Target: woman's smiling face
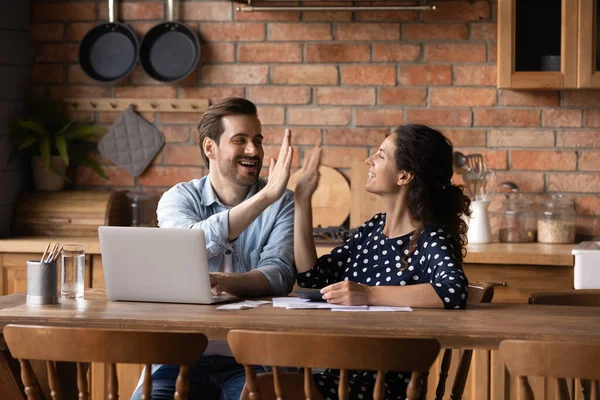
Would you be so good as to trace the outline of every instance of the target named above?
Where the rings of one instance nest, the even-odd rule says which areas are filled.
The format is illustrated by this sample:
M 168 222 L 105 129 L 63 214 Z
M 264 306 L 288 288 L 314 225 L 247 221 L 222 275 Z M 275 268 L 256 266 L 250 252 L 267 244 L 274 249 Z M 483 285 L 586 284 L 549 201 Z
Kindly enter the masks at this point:
M 392 134 L 385 139 L 380 146 L 377 152 L 367 159 L 366 162 L 369 166 L 369 172 L 365 188 L 368 192 L 377 194 L 390 193 L 394 193 L 398 191 L 400 187 L 398 184 L 399 171 L 397 169 L 395 155 L 396 150 L 395 139 L 396 135 Z

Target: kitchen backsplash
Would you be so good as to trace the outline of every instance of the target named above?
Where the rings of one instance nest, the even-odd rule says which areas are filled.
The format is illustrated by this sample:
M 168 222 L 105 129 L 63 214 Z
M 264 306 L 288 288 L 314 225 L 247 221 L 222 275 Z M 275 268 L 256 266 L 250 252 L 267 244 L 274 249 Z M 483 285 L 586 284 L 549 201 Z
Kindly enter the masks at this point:
M 97 23 L 107 19 L 106 2 L 75 1 L 63 2 L 34 2 L 32 32 L 35 54 L 31 85 L 36 94 L 47 87 L 55 97 L 209 98 L 212 102 L 227 96 L 244 96 L 257 103 L 264 128 L 266 156 L 276 155 L 284 127 L 292 128 L 297 149 L 293 167 L 298 167 L 307 148 L 321 136 L 325 146 L 323 162 L 348 174 L 352 159 L 365 159 L 395 126 L 406 123 L 422 123 L 438 127 L 452 140 L 457 150 L 482 153 L 488 166 L 498 171 L 499 180 L 513 180 L 527 193 L 565 192 L 577 198 L 579 235 L 600 237 L 600 91 L 523 92 L 496 89 L 497 1 L 434 1 L 437 11 L 279 12 L 239 13 L 230 1 L 180 1 L 175 17 L 199 32 L 202 45 L 201 64 L 195 73 L 175 86 L 151 81 L 138 66 L 129 77 L 113 86 L 100 85 L 88 78 L 78 65 L 78 45 L 84 34 Z M 177 182 L 189 180 L 205 174 L 197 142 L 197 113 L 142 113 L 166 135 L 166 144 L 145 174 L 136 179 L 108 163 L 105 168 L 111 179 L 106 183 L 87 170 L 79 170 L 77 184 L 82 187 L 142 188 L 160 193 Z M 166 1 L 120 1 L 119 19 L 131 25 L 140 37 L 165 17 Z M 108 126 L 116 119 L 117 113 L 80 114 Z

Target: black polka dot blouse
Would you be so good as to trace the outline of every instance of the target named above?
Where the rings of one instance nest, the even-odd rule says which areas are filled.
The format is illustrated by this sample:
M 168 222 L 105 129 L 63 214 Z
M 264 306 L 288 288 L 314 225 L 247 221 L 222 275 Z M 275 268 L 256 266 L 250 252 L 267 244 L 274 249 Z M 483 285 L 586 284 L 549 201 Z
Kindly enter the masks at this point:
M 335 248 L 332 252 L 319 258 L 315 267 L 308 271 L 297 275 L 298 284 L 302 287 L 311 288 L 321 288 L 334 283 L 346 280 L 373 286 L 401 286 L 419 284 L 431 284 L 447 309 L 464 309 L 467 301 L 468 280 L 463 272 L 461 264 L 453 254 L 459 245 L 457 238 L 453 237 L 442 228 L 432 227 L 426 228 L 421 234 L 415 252 L 408 258 L 410 240 L 413 233 L 393 238 L 387 238 L 382 232 L 385 222 L 386 214 L 376 215 L 356 230 L 355 234 L 343 245 Z M 359 400 L 371 398 L 376 376 L 372 371 L 353 371 L 349 373 L 350 393 L 350 400 Z M 405 399 L 410 372 L 387 372 L 385 382 L 385 398 L 396 400 Z M 325 399 L 333 400 L 338 398 L 337 393 L 339 375 L 337 371 L 328 370 L 314 376 L 315 384 Z M 406 258 L 406 265 L 402 258 Z

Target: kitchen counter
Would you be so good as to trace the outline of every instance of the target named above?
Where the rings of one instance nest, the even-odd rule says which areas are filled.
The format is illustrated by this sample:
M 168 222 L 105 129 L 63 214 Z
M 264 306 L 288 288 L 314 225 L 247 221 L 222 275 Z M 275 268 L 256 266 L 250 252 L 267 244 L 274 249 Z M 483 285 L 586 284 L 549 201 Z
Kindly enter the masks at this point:
M 530 243 L 493 243 L 489 244 L 471 244 L 467 246 L 467 255 L 464 262 L 471 264 L 491 264 L 565 266 L 573 266 L 573 256 L 571 252 L 576 244 L 552 244 Z M 63 243 L 80 243 L 85 245 L 86 254 L 100 254 L 99 242 L 97 237 L 24 237 L 22 238 L 9 238 L 0 240 L 0 253 L 42 253 L 49 241 L 59 241 Z M 319 254 L 325 254 L 340 243 L 335 241 L 318 241 L 316 245 Z

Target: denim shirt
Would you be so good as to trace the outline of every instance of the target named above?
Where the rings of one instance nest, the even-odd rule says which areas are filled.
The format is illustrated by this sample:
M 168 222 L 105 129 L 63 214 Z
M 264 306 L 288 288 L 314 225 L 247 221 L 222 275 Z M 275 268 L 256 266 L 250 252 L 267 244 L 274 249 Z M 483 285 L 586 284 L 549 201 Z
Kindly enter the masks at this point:
M 290 293 L 295 282 L 295 273 L 293 247 L 293 231 L 294 211 L 293 192 L 287 190 L 281 198 L 272 204 L 249 225 L 235 241 L 228 241 L 228 224 L 229 210 L 233 207 L 225 206 L 217 197 L 207 175 L 200 179 L 178 184 L 165 192 L 158 204 L 157 213 L 159 228 L 179 228 L 204 229 L 210 272 L 217 272 L 225 254 L 231 254 L 233 272 L 243 273 L 256 269 L 262 272 L 270 282 L 271 296 L 285 296 Z M 265 181 L 259 179 L 251 188 L 245 200 L 254 195 L 266 185 Z

